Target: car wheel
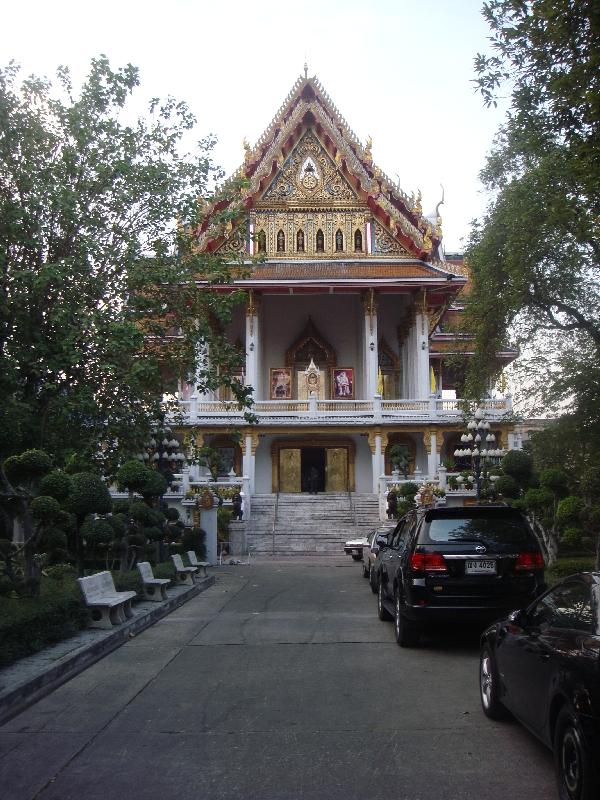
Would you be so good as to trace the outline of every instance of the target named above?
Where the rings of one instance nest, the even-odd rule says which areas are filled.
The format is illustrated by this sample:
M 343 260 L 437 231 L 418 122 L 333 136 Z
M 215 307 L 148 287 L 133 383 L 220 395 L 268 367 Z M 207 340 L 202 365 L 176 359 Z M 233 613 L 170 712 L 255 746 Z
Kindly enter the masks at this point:
M 383 601 L 383 584 L 381 580 L 379 580 L 378 585 L 377 599 L 378 613 L 378 618 L 382 621 L 387 621 L 392 619 L 391 615 L 386 608 Z
M 555 729 L 554 754 L 560 800 L 590 800 L 598 797 L 598 774 L 594 767 L 591 755 L 585 741 L 580 725 L 574 712 L 568 707 L 563 707 L 559 714 Z
M 353 553 L 352 555 L 352 559 L 355 561 L 361 561 L 362 559 L 362 555 L 357 554 Z
M 400 592 L 396 590 L 395 597 L 395 615 L 394 619 L 395 625 L 395 635 L 398 645 L 402 647 L 412 647 L 418 644 L 420 636 L 420 630 L 419 626 L 402 615 L 401 610 L 401 601 Z
M 497 720 L 507 716 L 507 712 L 505 708 L 499 700 L 499 684 L 498 675 L 495 662 L 490 647 L 486 643 L 481 650 L 479 675 L 480 695 L 483 712 L 489 718 Z
M 372 592 L 376 594 L 378 590 L 378 583 L 377 574 L 373 567 L 372 563 L 369 566 L 369 581 Z

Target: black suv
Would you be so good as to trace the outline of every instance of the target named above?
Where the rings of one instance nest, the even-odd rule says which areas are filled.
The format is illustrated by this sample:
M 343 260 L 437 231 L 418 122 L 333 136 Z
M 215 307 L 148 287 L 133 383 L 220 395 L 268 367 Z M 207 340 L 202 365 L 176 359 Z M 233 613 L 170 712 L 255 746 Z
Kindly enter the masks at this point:
M 401 519 L 378 555 L 378 615 L 381 620 L 394 619 L 397 643 L 403 647 L 417 645 L 424 622 L 438 620 L 458 620 L 467 617 L 489 621 L 502 616 L 514 609 L 525 607 L 546 588 L 544 582 L 544 560 L 537 541 L 524 516 L 508 506 L 489 506 L 425 509 L 415 510 Z

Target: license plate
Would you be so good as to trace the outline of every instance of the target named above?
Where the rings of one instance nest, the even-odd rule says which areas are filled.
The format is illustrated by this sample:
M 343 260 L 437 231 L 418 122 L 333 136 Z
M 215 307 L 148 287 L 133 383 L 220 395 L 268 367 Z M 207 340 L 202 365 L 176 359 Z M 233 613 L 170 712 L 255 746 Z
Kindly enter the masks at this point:
M 465 566 L 465 574 L 477 574 L 479 575 L 483 574 L 496 575 L 496 560 L 477 560 L 467 560 Z

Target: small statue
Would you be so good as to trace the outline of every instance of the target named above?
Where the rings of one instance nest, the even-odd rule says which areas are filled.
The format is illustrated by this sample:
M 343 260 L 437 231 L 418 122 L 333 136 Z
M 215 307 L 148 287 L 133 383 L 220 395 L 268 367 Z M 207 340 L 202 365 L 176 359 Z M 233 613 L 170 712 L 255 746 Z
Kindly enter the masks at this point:
M 421 191 L 422 190 L 418 189 L 416 198 L 414 211 L 417 216 L 420 217 L 422 216 L 422 196 Z
M 232 496 L 232 518 L 241 521 L 243 516 L 242 501 L 241 493 L 237 492 Z
M 252 155 L 252 151 L 248 141 L 245 137 L 243 140 L 244 156 L 244 163 L 247 164 L 250 162 Z
M 423 242 L 423 246 L 424 250 L 430 251 L 433 247 L 433 243 L 431 237 L 432 232 L 432 228 L 431 224 L 428 224 L 424 233 Z
M 396 492 L 392 490 L 387 495 L 387 515 L 388 519 L 394 519 L 396 515 L 397 511 L 398 502 Z
M 365 150 L 365 159 L 370 162 L 372 161 L 372 137 L 368 135 Z

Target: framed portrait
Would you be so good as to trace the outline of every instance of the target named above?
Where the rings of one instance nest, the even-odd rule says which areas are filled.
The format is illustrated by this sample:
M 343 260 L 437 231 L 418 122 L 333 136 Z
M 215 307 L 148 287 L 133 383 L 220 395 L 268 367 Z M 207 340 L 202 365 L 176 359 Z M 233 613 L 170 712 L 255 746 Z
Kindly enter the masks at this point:
M 332 397 L 335 399 L 346 400 L 354 399 L 354 370 L 351 368 L 337 368 L 332 370 Z
M 270 399 L 279 400 L 291 399 L 292 395 L 292 381 L 291 370 L 287 368 L 270 368 Z

